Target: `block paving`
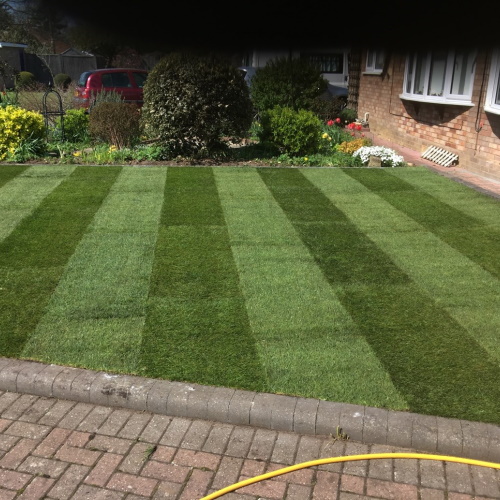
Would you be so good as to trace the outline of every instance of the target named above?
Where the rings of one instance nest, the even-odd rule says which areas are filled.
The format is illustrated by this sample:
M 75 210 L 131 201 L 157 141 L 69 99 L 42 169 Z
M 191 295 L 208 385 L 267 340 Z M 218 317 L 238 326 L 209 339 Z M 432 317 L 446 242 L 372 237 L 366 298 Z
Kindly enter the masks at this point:
M 131 500 L 150 499 L 197 500 L 243 480 L 253 478 L 294 465 L 327 458 L 380 453 L 422 453 L 417 450 L 357 442 L 343 437 L 314 435 L 175 416 L 6 391 L 0 393 L 0 499 L 55 500 Z M 500 499 L 500 470 L 466 463 L 415 458 L 385 458 L 329 463 L 299 468 L 228 492 L 218 497 L 228 500 L 279 500 L 350 500 L 373 499 L 438 500 L 473 500 Z

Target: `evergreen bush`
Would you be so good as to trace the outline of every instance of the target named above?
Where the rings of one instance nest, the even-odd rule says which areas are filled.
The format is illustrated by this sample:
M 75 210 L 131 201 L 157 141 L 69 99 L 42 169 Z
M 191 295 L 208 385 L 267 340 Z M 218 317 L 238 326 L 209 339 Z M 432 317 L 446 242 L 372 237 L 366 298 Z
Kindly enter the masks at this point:
M 320 70 L 306 59 L 283 57 L 269 61 L 265 67 L 257 69 L 252 79 L 251 90 L 251 96 L 254 106 L 260 113 L 278 106 L 290 108 L 296 110 L 302 109 L 313 110 L 317 107 L 317 99 L 327 90 L 327 81 L 321 74 Z
M 8 106 L 4 108 L 0 108 L 0 122 L 2 125 L 0 128 L 0 161 L 13 157 L 18 149 L 29 143 L 37 146 L 33 150 L 33 154 L 37 154 L 36 148 L 40 153 L 44 146 L 45 128 L 43 117 L 40 113 L 23 109 L 17 106 Z
M 66 90 L 72 81 L 70 76 L 66 74 L 62 73 L 61 73 L 54 75 L 54 86 L 61 89 Z
M 56 124 L 56 128 L 61 136 L 62 134 L 62 129 L 64 126 L 64 138 L 66 141 L 75 143 L 84 142 L 89 138 L 89 116 L 84 109 L 70 109 L 65 112 L 63 123 L 60 118 Z
M 252 106 L 248 87 L 239 70 L 224 59 L 214 54 L 205 56 L 187 52 L 171 53 L 161 60 L 150 72 L 144 87 L 144 102 L 141 118 L 144 133 L 159 140 L 163 147 L 174 155 L 197 157 L 217 155 L 226 150 L 228 141 L 238 142 L 248 134 L 252 121 Z
M 26 71 L 21 71 L 16 75 L 15 86 L 16 84 L 16 89 L 23 89 L 31 86 L 35 84 L 36 81 L 33 73 Z
M 282 153 L 294 155 L 303 155 L 316 153 L 319 149 L 320 145 L 322 127 L 322 123 L 319 119 L 313 112 L 302 109 L 297 111 L 287 107 L 275 106 L 273 109 L 265 111 L 261 117 L 261 127 L 259 133 L 260 140 L 264 142 L 270 142 L 276 145 Z

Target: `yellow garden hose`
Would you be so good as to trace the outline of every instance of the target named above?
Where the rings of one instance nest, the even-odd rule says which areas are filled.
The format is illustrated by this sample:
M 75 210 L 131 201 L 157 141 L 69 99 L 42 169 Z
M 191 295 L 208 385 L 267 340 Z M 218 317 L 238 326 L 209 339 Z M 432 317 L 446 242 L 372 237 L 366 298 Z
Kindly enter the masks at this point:
M 272 478 L 273 477 L 309 467 L 340 462 L 362 460 L 392 458 L 396 459 L 403 458 L 433 460 L 455 462 L 472 465 L 500 469 L 500 464 L 458 457 L 415 453 L 381 453 L 377 454 L 367 454 L 325 458 L 301 463 L 280 469 L 244 480 L 224 488 L 200 499 L 201 500 L 212 500 L 220 497 L 230 492 L 257 482 Z

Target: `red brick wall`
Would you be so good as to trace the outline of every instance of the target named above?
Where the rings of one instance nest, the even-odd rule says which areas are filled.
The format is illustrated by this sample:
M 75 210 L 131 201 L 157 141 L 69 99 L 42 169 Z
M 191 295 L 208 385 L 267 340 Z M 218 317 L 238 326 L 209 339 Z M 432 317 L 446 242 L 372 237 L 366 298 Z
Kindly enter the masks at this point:
M 402 93 L 406 58 L 406 54 L 390 54 L 386 69 L 382 75 L 361 74 L 358 101 L 358 117 L 362 119 L 369 112 L 368 120 L 371 132 L 382 137 L 392 140 L 406 147 L 422 152 L 430 145 L 436 145 L 459 155 L 459 162 L 457 166 L 493 178 L 500 179 L 500 115 L 485 113 L 483 107 L 487 89 L 489 73 L 489 55 L 480 52 L 477 58 L 472 98 L 473 106 L 458 106 L 418 102 L 403 100 L 398 96 Z M 365 60 L 366 51 L 362 55 L 361 72 L 366 66 Z

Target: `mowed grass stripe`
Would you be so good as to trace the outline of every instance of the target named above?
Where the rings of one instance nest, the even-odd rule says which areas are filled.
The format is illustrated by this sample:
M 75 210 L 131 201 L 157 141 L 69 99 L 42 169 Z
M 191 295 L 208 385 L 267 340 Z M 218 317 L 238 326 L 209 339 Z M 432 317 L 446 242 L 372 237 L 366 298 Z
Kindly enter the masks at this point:
M 25 346 L 22 355 L 54 363 L 84 366 L 91 369 L 133 373 L 137 371 L 146 302 L 149 289 L 149 282 L 163 197 L 166 168 L 137 169 L 125 167 L 111 189 L 81 241 L 75 250 L 36 330 Z
M 0 241 L 4 239 L 11 233 L 21 220 L 30 214 L 50 192 L 72 173 L 75 167 L 49 165 L 51 166 L 34 166 L 20 170 L 19 174 L 0 188 Z M 3 172 L 4 167 L 0 167 L 0 172 Z
M 307 246 L 353 319 L 390 375 L 396 387 L 404 396 L 411 410 L 419 413 L 500 423 L 500 368 L 487 353 L 447 312 L 437 305 L 378 247 L 361 231 L 314 185 L 297 169 L 259 169 L 260 174 Z
M 500 199 L 485 194 L 463 184 L 431 171 L 425 167 L 411 167 L 407 168 L 396 168 L 385 171 L 393 176 L 401 179 L 418 189 L 423 191 L 442 202 L 447 204 L 469 216 L 482 221 L 483 224 L 492 226 L 496 230 L 500 230 Z
M 264 371 L 259 361 L 248 319 L 217 190 L 211 168 L 172 168 L 168 169 L 160 227 L 155 253 L 145 327 L 142 342 L 141 373 L 148 376 L 255 390 L 266 388 Z
M 487 350 L 490 356 L 500 363 L 500 343 L 497 338 L 500 327 L 500 282 L 479 265 L 473 263 L 466 257 L 402 212 L 397 209 L 341 170 L 335 177 L 322 170 L 303 170 L 304 175 L 320 189 L 350 220 L 385 252 L 423 290 L 454 319 L 467 330 L 468 334 Z M 469 199 L 466 205 L 475 205 L 474 199 Z M 426 178 L 429 173 L 421 170 L 420 175 Z
M 64 270 L 66 264 L 83 235 L 93 216 L 100 206 L 120 171 L 121 167 L 78 167 L 50 193 L 30 215 L 22 220 L 6 239 L 0 242 L 0 356 L 19 356 L 28 337 L 34 330 Z
M 400 178 L 394 176 L 384 170 L 372 169 L 349 169 L 346 173 L 416 221 L 473 261 L 482 266 L 496 277 L 500 279 L 500 230 L 490 225 L 485 225 L 480 219 L 471 216 L 434 197 Z
M 17 176 L 24 171 L 30 166 L 26 165 L 2 165 L 0 168 L 0 188 L 9 181 Z
M 272 196 L 255 169 L 225 168 L 214 171 L 243 291 L 252 330 L 257 340 L 258 356 L 264 366 L 269 382 L 268 392 L 282 393 L 374 406 L 384 406 L 395 409 L 405 409 L 408 405 L 395 388 L 386 372 L 325 278 L 284 213 Z

